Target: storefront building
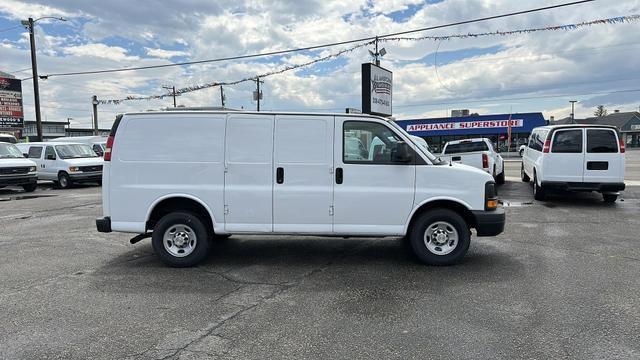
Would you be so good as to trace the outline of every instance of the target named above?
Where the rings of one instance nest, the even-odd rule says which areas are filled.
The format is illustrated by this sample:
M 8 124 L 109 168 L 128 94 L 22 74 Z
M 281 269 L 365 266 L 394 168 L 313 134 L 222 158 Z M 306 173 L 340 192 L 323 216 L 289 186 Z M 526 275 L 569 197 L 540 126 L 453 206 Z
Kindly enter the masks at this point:
M 525 144 L 533 128 L 546 125 L 546 121 L 541 113 L 519 113 L 515 114 L 503 114 L 439 118 L 417 119 L 398 120 L 395 122 L 410 134 L 424 138 L 435 153 L 439 152 L 447 141 L 481 137 L 490 139 L 500 151 L 516 151 L 520 145 Z M 511 143 L 508 145 L 509 131 L 511 132 Z

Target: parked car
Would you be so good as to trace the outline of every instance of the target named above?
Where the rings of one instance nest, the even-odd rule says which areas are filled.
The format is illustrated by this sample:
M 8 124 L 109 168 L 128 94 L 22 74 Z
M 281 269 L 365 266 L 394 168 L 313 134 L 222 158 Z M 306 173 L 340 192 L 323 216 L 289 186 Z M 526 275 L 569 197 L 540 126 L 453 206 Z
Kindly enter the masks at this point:
M 10 134 L 0 134 L 0 143 L 10 143 L 14 144 L 18 142 L 17 141 L 16 137 Z
M 482 170 L 490 174 L 499 185 L 505 182 L 504 161 L 502 157 L 495 149 L 491 141 L 485 138 L 476 138 L 474 139 L 459 140 L 447 142 L 444 146 L 441 159 L 448 161 L 465 164 Z
M 17 146 L 27 158 L 34 161 L 37 165 L 37 172 L 38 180 L 48 180 L 53 181 L 55 185 L 61 188 L 69 188 L 75 183 L 102 183 L 102 174 L 103 162 L 102 158 L 93 151 L 89 145 L 85 144 L 54 142 L 36 142 L 30 143 L 17 144 Z
M 102 156 L 106 147 L 106 142 L 107 138 L 102 136 L 78 136 L 74 137 L 59 137 L 48 141 L 54 142 L 77 143 L 88 144 L 97 155 Z
M 459 261 L 469 248 L 471 228 L 475 228 L 478 236 L 495 236 L 504 230 L 505 213 L 498 203 L 494 181 L 487 173 L 471 167 L 443 162 L 411 141 L 408 134 L 392 122 L 375 116 L 348 114 L 312 114 L 190 111 L 132 113 L 117 117 L 107 142 L 103 182 L 103 217 L 95 221 L 99 232 L 120 231 L 140 234 L 131 239 L 132 243 L 151 236 L 154 251 L 163 262 L 175 267 L 192 266 L 203 260 L 210 248 L 208 239 L 235 234 L 275 234 L 348 236 L 406 236 L 419 259 L 428 264 L 445 265 Z M 370 146 L 379 140 L 384 146 Z M 140 146 L 140 139 L 144 139 L 146 146 Z
M 596 191 L 602 193 L 605 202 L 615 202 L 620 192 L 625 189 L 624 177 L 625 163 L 625 145 L 620 135 L 615 127 L 600 125 L 556 125 L 535 128 L 532 132 L 522 160 L 521 171 L 522 181 L 529 182 L 533 178 L 533 193 L 536 200 L 544 200 L 548 190 L 552 189 L 566 191 Z
M 35 191 L 37 184 L 36 164 L 32 161 L 24 158 L 20 150 L 13 144 L 5 142 L 0 142 L 0 188 L 3 188 L 7 186 L 20 186 L 27 192 L 31 192 Z

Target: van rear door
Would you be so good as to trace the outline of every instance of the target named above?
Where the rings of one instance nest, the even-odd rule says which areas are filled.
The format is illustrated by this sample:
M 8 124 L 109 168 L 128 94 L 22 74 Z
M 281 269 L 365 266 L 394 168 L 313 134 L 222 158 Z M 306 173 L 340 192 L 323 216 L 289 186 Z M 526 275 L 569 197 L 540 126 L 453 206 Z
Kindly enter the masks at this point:
M 584 163 L 584 182 L 603 183 L 622 183 L 624 180 L 624 155 L 620 153 L 618 135 L 614 129 L 602 128 L 586 128 L 586 151 Z
M 584 131 L 580 128 L 568 128 L 554 131 L 551 141 L 551 148 L 549 153 L 543 154 L 544 158 L 544 181 L 571 182 L 579 183 L 583 181 L 584 147 Z

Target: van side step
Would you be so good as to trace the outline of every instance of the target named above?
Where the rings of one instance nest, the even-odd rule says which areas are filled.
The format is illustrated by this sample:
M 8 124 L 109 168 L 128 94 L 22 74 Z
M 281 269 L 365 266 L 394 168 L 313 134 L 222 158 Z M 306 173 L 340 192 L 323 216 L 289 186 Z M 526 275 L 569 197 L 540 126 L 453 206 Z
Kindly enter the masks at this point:
M 148 238 L 152 236 L 152 232 L 146 232 L 148 233 L 140 234 L 130 239 L 130 243 L 133 244 L 137 243 L 146 238 Z

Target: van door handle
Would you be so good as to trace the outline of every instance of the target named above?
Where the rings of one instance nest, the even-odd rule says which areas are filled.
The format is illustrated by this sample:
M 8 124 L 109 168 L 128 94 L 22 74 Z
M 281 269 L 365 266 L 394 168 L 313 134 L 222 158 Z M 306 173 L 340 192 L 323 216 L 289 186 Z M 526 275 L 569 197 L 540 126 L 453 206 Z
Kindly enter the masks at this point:
M 278 167 L 276 171 L 276 180 L 278 184 L 283 184 L 284 182 L 284 170 L 282 167 Z
M 336 169 L 336 176 L 335 174 L 336 179 L 335 179 L 337 184 L 342 184 L 343 182 L 343 169 L 339 167 L 337 168 Z

